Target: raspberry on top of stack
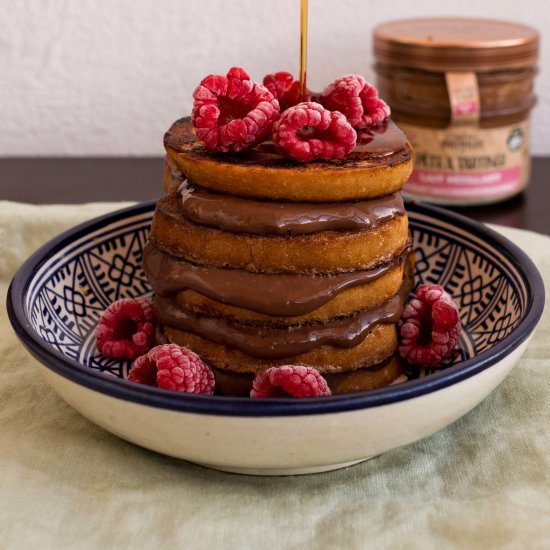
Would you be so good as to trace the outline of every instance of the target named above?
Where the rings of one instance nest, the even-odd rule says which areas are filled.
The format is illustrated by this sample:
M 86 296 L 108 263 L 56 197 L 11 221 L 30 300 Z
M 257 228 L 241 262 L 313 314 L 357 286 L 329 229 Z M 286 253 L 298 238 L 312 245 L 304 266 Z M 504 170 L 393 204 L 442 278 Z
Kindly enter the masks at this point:
M 166 167 L 164 184 L 167 194 L 159 200 L 143 259 L 146 274 L 156 295 L 154 308 L 163 340 L 191 349 L 213 369 L 217 394 L 250 396 L 254 378 L 274 367 L 290 365 L 313 369 L 323 377 L 332 393 L 356 391 L 388 384 L 403 376 L 403 367 L 396 354 L 398 321 L 413 280 L 410 237 L 406 213 L 399 192 L 412 170 L 412 152 L 405 136 L 389 118 L 389 109 L 372 86 L 356 74 L 340 78 L 318 95 L 308 92 L 305 102 L 298 103 L 297 83 L 288 72 L 265 76 L 264 85 L 252 81 L 242 69 L 232 68 L 226 76 L 208 75 L 193 93 L 195 101 L 192 117 L 176 121 L 165 135 Z

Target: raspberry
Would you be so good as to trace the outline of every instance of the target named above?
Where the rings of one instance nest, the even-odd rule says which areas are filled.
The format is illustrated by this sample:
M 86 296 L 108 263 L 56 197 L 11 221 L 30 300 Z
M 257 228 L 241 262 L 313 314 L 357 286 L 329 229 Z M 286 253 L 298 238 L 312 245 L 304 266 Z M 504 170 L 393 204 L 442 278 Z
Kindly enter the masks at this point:
M 451 356 L 460 336 L 461 326 L 458 309 L 450 295 L 439 285 L 422 284 L 416 291 L 416 298 L 412 299 L 405 307 L 399 325 L 400 340 L 399 354 L 410 363 L 426 367 L 435 367 Z
M 155 320 L 151 302 L 144 298 L 131 299 L 127 298 L 116 301 L 105 310 L 101 316 L 95 332 L 97 349 L 106 357 L 118 359 L 133 359 L 147 352 L 153 344 L 154 334 L 154 324 Z
M 262 85 L 252 81 L 243 69 L 235 67 L 230 69 L 226 76 L 212 74 L 205 77 L 193 93 L 194 105 L 192 112 L 192 120 L 197 136 L 209 150 L 224 152 L 241 152 L 252 148 L 263 140 L 270 133 L 273 123 L 279 116 L 279 104 L 270 91 Z
M 322 375 L 315 369 L 311 367 L 301 366 L 286 365 L 279 367 L 271 367 L 257 374 L 254 379 L 253 384 L 253 388 L 250 393 L 251 397 L 303 397 L 326 396 L 331 395 L 331 391 Z
M 211 369 L 193 352 L 186 348 L 173 344 L 165 344 L 157 346 L 144 355 L 135 360 L 128 374 L 128 380 L 147 385 L 182 392 L 211 395 L 213 394 L 215 385 L 214 375 Z
M 301 162 L 306 162 L 319 158 L 327 160 L 337 158 L 342 158 L 354 148 L 357 136 L 355 131 L 344 116 L 338 112 L 331 112 L 318 103 L 312 102 L 304 102 L 286 110 L 274 125 L 272 137 L 273 141 L 280 152 Z
M 264 86 L 268 89 L 279 102 L 280 106 L 280 111 L 283 112 L 290 107 L 299 103 L 300 97 L 300 82 L 294 79 L 291 73 L 285 72 L 278 72 L 273 74 L 269 74 L 264 77 L 263 82 Z M 307 95 L 308 99 L 311 95 L 308 91 Z
M 338 79 L 328 86 L 321 94 L 320 101 L 326 108 L 342 112 L 354 128 L 362 128 L 380 125 L 390 117 L 390 108 L 383 100 L 378 97 L 378 91 L 361 76 L 351 74 Z

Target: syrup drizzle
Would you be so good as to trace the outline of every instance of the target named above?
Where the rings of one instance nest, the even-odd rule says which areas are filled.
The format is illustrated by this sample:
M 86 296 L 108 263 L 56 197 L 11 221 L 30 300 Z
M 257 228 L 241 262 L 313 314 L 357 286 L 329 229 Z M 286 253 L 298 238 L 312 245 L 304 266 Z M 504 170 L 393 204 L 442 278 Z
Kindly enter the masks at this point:
M 307 41 L 308 19 L 308 0 L 301 0 L 300 34 L 300 81 L 299 96 L 300 102 L 304 101 L 306 93 L 307 58 Z

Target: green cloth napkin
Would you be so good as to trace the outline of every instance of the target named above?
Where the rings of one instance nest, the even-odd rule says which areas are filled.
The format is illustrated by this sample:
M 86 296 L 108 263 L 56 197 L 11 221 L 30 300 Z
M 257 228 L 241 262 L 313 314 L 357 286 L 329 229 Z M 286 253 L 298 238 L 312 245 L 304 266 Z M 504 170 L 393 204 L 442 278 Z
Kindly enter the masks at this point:
M 550 309 L 548 305 L 537 331 L 523 358 L 505 381 L 476 409 L 446 429 L 429 438 L 352 467 L 324 474 L 276 478 L 248 477 L 209 470 L 134 446 L 95 426 L 59 398 L 41 378 L 10 327 L 4 304 L 9 281 L 22 261 L 41 244 L 69 226 L 128 204 L 92 204 L 73 206 L 35 206 L 0 201 L 0 418 L 0 549 L 96 548 L 283 549 L 324 548 L 550 548 Z M 550 237 L 498 226 L 499 231 L 521 246 L 536 262 L 546 281 L 550 280 Z

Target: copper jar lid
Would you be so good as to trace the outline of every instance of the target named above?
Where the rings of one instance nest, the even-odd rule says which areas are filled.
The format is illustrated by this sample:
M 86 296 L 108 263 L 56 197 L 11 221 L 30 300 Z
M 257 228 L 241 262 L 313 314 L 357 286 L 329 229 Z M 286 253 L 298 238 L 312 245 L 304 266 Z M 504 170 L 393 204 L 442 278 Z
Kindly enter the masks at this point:
M 533 66 L 537 61 L 539 42 L 539 33 L 534 29 L 525 25 L 504 21 L 468 18 L 424 18 L 393 21 L 377 26 L 374 31 L 374 56 L 380 62 L 388 64 L 435 71 L 489 71 L 504 68 L 523 68 Z

